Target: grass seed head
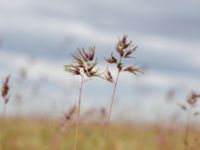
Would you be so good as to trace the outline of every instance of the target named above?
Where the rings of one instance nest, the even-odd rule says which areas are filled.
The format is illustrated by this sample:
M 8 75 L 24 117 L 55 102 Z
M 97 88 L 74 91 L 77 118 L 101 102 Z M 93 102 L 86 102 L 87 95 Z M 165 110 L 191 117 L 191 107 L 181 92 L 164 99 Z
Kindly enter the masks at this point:
M 132 44 L 132 41 L 128 41 L 127 38 L 128 36 L 127 35 L 123 35 L 123 37 L 119 40 L 117 45 L 116 46 L 116 50 L 119 54 L 120 56 L 126 58 L 130 57 L 131 54 L 135 51 L 137 47 L 135 47 L 131 48 Z
M 189 105 L 194 106 L 197 102 L 200 97 L 200 95 L 194 92 L 191 92 L 191 93 L 187 100 L 188 104 L 191 104 Z
M 110 54 L 112 55 L 108 58 L 105 58 L 105 59 L 108 63 L 113 64 L 117 63 L 117 61 L 118 61 L 116 57 L 113 56 L 113 53 Z
M 127 38 L 128 36 L 127 35 L 123 35 L 123 37 L 119 39 L 119 40 L 116 46 L 116 50 L 119 55 L 119 57 L 115 57 L 112 52 L 110 56 L 110 57 L 104 59 L 110 64 L 116 64 L 116 66 L 119 72 L 124 71 L 135 74 L 136 75 L 138 75 L 138 73 L 142 73 L 138 68 L 131 66 L 124 68 L 125 65 L 124 64 L 122 59 L 130 58 L 132 57 L 131 55 L 136 51 L 137 47 L 132 44 L 132 41 L 128 41 Z M 109 77 L 108 75 L 107 77 Z
M 75 59 L 75 63 L 67 65 L 64 66 L 65 70 L 66 71 L 72 73 L 74 75 L 79 75 L 83 77 L 85 75 L 89 78 L 93 77 L 97 77 L 101 76 L 101 74 L 97 68 L 96 70 L 96 67 L 98 63 L 97 58 L 95 58 L 95 47 L 90 47 L 87 52 L 84 48 L 80 49 L 78 47 L 78 54 L 71 56 Z
M 3 83 L 2 91 L 1 94 L 4 99 L 4 102 L 7 104 L 9 100 L 9 92 L 10 88 L 9 85 L 10 75 L 8 75 L 5 79 Z
M 106 80 L 112 83 L 114 82 L 111 72 L 107 69 L 105 72 L 104 76 Z
M 177 103 L 179 104 L 177 104 L 182 110 L 186 111 L 187 109 L 187 107 L 185 105 Z
M 133 66 L 130 66 L 126 68 L 123 70 L 131 73 L 132 73 L 136 75 L 138 75 L 138 73 L 142 73 L 139 69 Z
M 75 105 L 71 107 L 68 112 L 64 114 L 64 117 L 66 121 L 69 120 L 71 120 L 72 116 L 76 111 L 77 110 Z

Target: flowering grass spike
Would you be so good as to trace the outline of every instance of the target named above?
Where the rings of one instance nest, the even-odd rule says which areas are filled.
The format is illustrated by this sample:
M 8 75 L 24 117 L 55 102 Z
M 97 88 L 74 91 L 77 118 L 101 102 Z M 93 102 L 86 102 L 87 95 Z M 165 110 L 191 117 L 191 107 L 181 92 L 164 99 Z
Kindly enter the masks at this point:
M 65 71 L 66 71 L 73 74 L 73 75 L 77 75 L 81 77 L 81 81 L 79 91 L 79 99 L 76 107 L 75 106 L 72 112 L 76 111 L 75 110 L 75 108 L 77 109 L 76 126 L 76 130 L 74 144 L 73 150 L 77 150 L 78 141 L 79 131 L 80 117 L 80 113 L 82 94 L 83 85 L 89 79 L 93 77 L 101 77 L 101 72 L 100 74 L 99 69 L 96 69 L 96 67 L 98 63 L 97 59 L 95 56 L 95 47 L 90 47 L 87 52 L 83 47 L 82 49 L 78 49 L 78 53 L 76 54 L 72 54 L 72 56 L 74 59 L 76 61 L 71 64 L 67 65 L 64 66 Z

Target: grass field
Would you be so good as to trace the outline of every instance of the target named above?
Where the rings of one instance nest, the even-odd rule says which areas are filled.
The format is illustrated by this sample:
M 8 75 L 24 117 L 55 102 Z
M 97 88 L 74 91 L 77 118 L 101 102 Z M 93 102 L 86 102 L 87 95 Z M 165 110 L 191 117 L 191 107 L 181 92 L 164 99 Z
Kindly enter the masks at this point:
M 74 60 L 69 64 L 64 65 L 64 70 L 72 75 L 80 77 L 80 81 L 77 104 L 71 107 L 68 111 L 64 113 L 62 119 L 45 119 L 50 117 L 46 116 L 46 118 L 35 118 L 30 116 L 26 118 L 11 118 L 11 116 L 7 115 L 6 107 L 9 103 L 10 97 L 12 97 L 12 93 L 10 90 L 10 75 L 7 76 L 3 82 L 1 93 L 3 104 L 2 114 L 0 120 L 0 150 L 200 150 L 200 131 L 196 123 L 198 123 L 198 117 L 200 113 L 198 109 L 198 105 L 200 94 L 193 91 L 188 96 L 185 103 L 180 103 L 176 102 L 173 104 L 177 105 L 177 109 L 182 109 L 185 115 L 184 119 L 180 116 L 173 116 L 169 120 L 164 115 L 161 122 L 158 117 L 153 124 L 141 122 L 135 123 L 128 123 L 119 117 L 113 123 L 112 116 L 113 106 L 116 100 L 117 93 L 124 94 L 125 98 L 127 91 L 117 90 L 120 74 L 125 72 L 137 76 L 145 74 L 137 66 L 128 64 L 125 60 L 131 58 L 137 48 L 131 41 L 127 40 L 127 35 L 123 35 L 116 45 L 117 56 L 112 52 L 109 57 L 104 58 L 107 62 L 106 66 L 114 64 L 116 70 L 112 70 L 108 68 L 103 72 L 98 69 L 98 58 L 95 54 L 95 47 L 91 47 L 87 50 L 83 48 L 81 49 L 77 49 L 77 53 L 72 55 Z M 85 87 L 84 84 L 98 77 L 113 84 L 108 110 L 102 108 L 100 111 L 93 108 L 83 115 L 81 112 L 81 103 L 84 98 L 82 92 Z M 173 99 L 173 90 L 166 99 L 168 101 Z M 99 114 L 90 118 L 90 114 L 95 114 L 96 111 Z M 95 92 L 99 92 L 98 88 Z
M 2 150 L 67 150 L 72 150 L 75 129 L 73 124 L 64 129 L 60 125 L 59 121 L 55 120 L 33 119 L 35 120 L 21 119 L 10 119 L 5 121 L 3 132 L 1 129 L 1 138 Z M 183 128 L 178 129 L 173 129 L 162 127 L 159 125 L 152 125 L 147 127 L 144 125 L 142 126 L 130 124 L 125 124 L 121 125 L 112 125 L 109 138 L 106 142 L 106 146 L 102 149 L 107 150 L 184 150 L 184 144 L 183 139 L 184 135 Z M 98 124 L 85 124 L 81 126 L 80 130 L 78 148 L 80 150 L 96 150 L 100 149 L 104 142 L 102 141 L 103 131 L 103 126 Z M 192 129 L 189 136 L 190 144 L 190 149 L 198 150 L 199 147 L 198 142 L 198 136 L 200 139 L 200 133 L 199 131 Z

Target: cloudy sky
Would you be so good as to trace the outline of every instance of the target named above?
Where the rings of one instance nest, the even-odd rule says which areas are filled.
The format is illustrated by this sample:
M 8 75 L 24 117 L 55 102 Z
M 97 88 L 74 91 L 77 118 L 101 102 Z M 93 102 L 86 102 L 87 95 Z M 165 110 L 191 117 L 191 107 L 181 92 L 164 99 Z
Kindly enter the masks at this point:
M 154 0 L 149 1 L 145 0 L 125 0 L 121 1 L 107 0 L 96 1 L 92 0 L 77 0 L 73 1 L 65 0 L 0 0 L 0 78 L 2 82 L 7 73 L 12 75 L 12 93 L 20 93 L 23 97 L 19 110 L 14 97 L 10 103 L 10 112 L 16 113 L 25 112 L 28 114 L 37 113 L 47 113 L 54 111 L 58 116 L 69 107 L 74 104 L 77 98 L 77 94 L 79 79 L 68 74 L 63 71 L 63 65 L 71 61 L 70 54 L 75 51 L 77 47 L 87 47 L 95 45 L 97 54 L 102 62 L 99 66 L 106 68 L 103 57 L 109 55 L 114 48 L 119 38 L 124 34 L 128 34 L 129 39 L 133 41 L 138 47 L 135 57 L 132 63 L 137 65 L 144 69 L 145 74 L 139 77 L 125 74 L 121 76 L 117 97 L 116 110 L 121 111 L 127 111 L 128 115 L 131 110 L 134 118 L 135 112 L 142 112 L 141 115 L 146 117 L 153 116 L 155 112 L 160 109 L 170 113 L 170 109 L 163 105 L 167 93 L 171 90 L 175 90 L 175 99 L 179 101 L 184 101 L 186 97 L 191 90 L 200 91 L 199 87 L 200 75 L 200 14 L 200 0 L 170 0 L 166 1 Z M 112 90 L 112 86 L 104 81 L 98 80 L 87 84 L 84 91 L 84 99 L 83 106 L 86 110 L 91 107 L 103 107 L 108 104 Z M 25 70 L 27 78 L 24 82 L 20 80 L 20 73 Z M 34 88 L 37 92 L 33 94 Z

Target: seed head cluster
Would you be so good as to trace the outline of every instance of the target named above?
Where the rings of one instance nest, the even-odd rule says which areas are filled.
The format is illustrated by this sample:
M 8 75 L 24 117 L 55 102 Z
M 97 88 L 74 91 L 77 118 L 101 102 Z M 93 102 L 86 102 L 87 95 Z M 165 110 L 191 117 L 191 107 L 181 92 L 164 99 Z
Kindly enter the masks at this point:
M 191 93 L 187 100 L 187 103 L 191 105 L 192 106 L 194 106 L 197 102 L 200 97 L 200 94 L 194 93 L 196 92 L 191 92 Z
M 90 47 L 87 52 L 84 48 L 80 49 L 78 47 L 78 54 L 72 54 L 73 59 L 74 57 L 75 63 L 69 64 L 71 65 L 66 65 L 64 66 L 65 70 L 66 71 L 71 73 L 75 75 L 86 76 L 89 78 L 93 77 L 97 77 L 100 76 L 99 70 L 95 68 L 98 63 L 97 58 L 95 58 L 95 47 Z
M 187 105 L 185 104 L 178 104 L 181 109 L 185 111 L 186 111 L 190 108 L 194 108 L 194 106 L 196 106 L 198 102 L 198 101 L 200 98 L 200 94 L 195 93 L 197 92 L 192 91 L 188 97 L 186 103 L 187 101 Z
M 115 54 L 111 53 L 110 57 L 104 59 L 110 64 L 116 64 L 116 66 L 118 70 L 118 72 L 124 71 L 127 72 L 132 73 L 136 75 L 138 75 L 138 73 L 142 73 L 137 67 L 133 66 L 129 66 L 125 67 L 123 61 L 123 59 L 132 58 L 132 54 L 136 51 L 137 48 L 138 47 L 133 44 L 132 45 L 132 41 L 128 41 L 127 39 L 127 35 L 124 35 L 118 42 L 116 46 L 116 52 L 118 53 L 118 57 L 117 57 L 113 55 Z M 112 82 L 113 82 L 113 78 L 111 72 L 107 69 L 105 72 L 104 76 L 107 81 Z

